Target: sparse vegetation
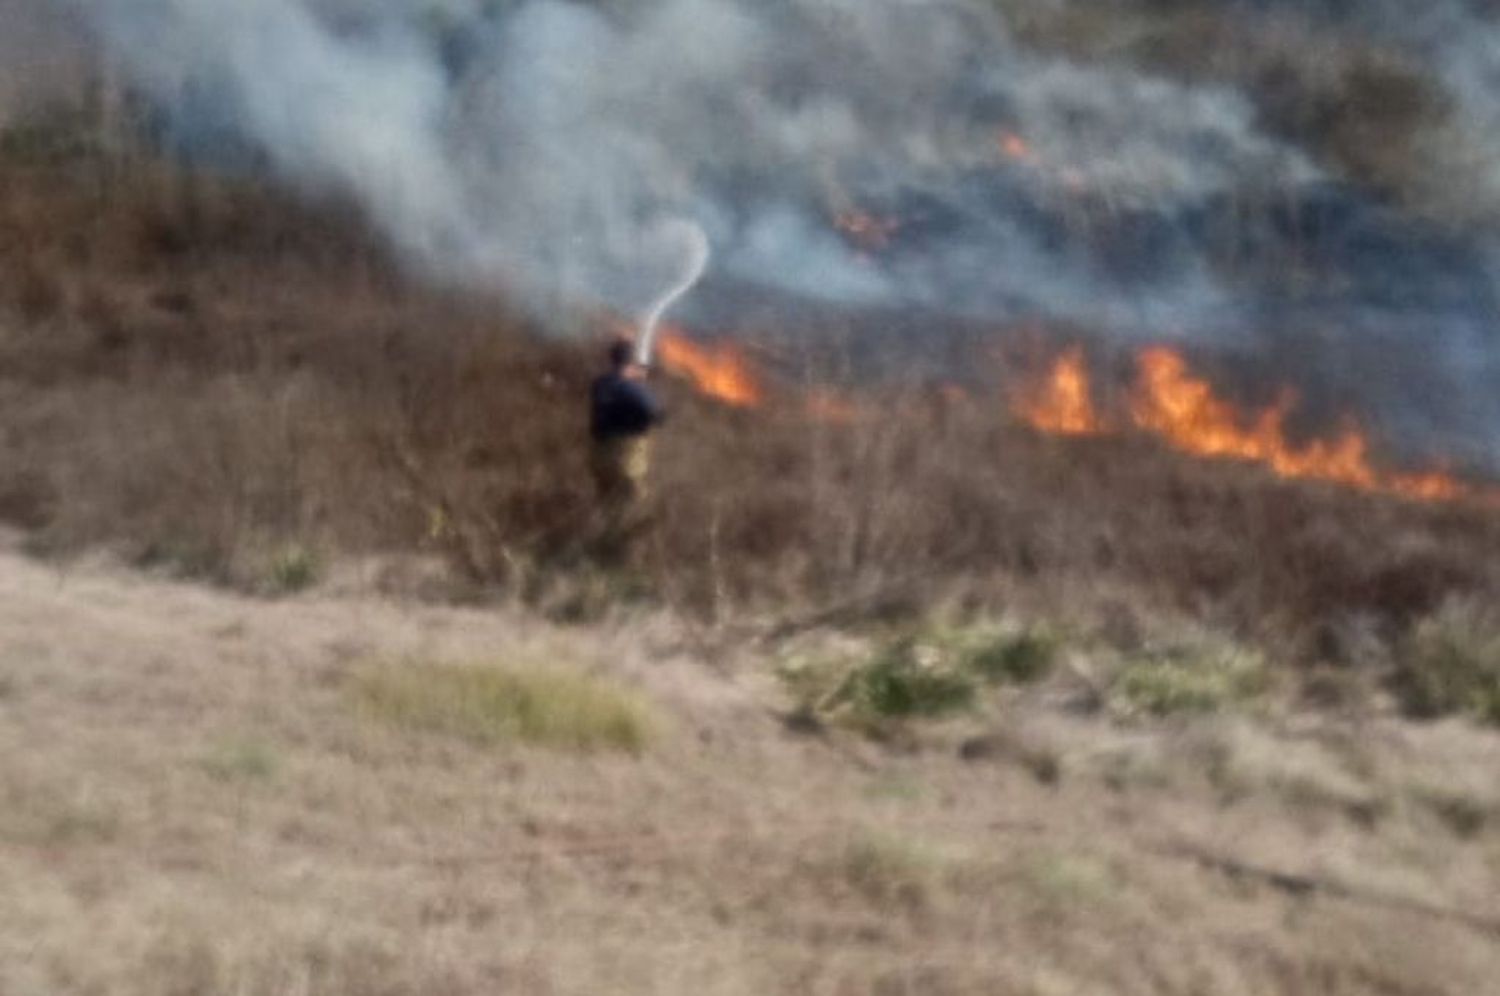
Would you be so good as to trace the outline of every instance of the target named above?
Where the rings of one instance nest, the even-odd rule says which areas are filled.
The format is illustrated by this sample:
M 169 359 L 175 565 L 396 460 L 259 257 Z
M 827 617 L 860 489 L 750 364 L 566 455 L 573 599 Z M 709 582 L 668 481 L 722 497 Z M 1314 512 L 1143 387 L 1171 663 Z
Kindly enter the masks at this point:
M 318 581 L 320 572 L 319 558 L 313 550 L 301 543 L 292 543 L 283 547 L 274 554 L 268 567 L 268 582 L 271 591 L 276 594 L 293 594 L 306 590 Z
M 146 160 L 108 173 L 112 196 L 100 207 L 101 166 L 83 160 L 68 172 L 0 160 L 0 355 L 8 388 L 0 402 L 0 514 L 53 556 L 105 544 L 140 562 L 253 590 L 299 588 L 343 554 L 400 551 L 442 554 L 469 587 L 508 593 L 562 618 L 599 619 L 615 604 L 660 605 L 708 619 L 836 604 L 848 591 L 924 577 L 911 602 L 961 597 L 997 615 L 1020 603 L 1031 618 L 1089 623 L 1105 609 L 1089 592 L 1129 588 L 1141 604 L 1265 642 L 1278 657 L 1315 653 L 1327 620 L 1360 617 L 1387 640 L 1454 594 L 1483 599 L 1499 589 L 1500 522 L 1479 508 L 1425 506 L 1269 480 L 1251 468 L 1188 462 L 1144 443 L 1043 440 L 1005 421 L 1002 405 L 953 405 L 918 387 L 869 388 L 870 402 L 901 416 L 865 424 L 810 424 L 792 389 L 753 413 L 725 410 L 667 381 L 674 422 L 662 439 L 639 561 L 606 577 L 589 555 L 594 522 L 583 451 L 582 395 L 596 361 L 587 342 L 538 339 L 491 301 L 426 290 L 408 283 L 342 206 L 293 204 L 249 182 L 199 176 Z M 1010 681 L 1046 665 L 1050 636 L 1042 629 L 987 658 Z M 837 356 L 809 360 L 808 378 L 833 377 Z M 266 550 L 290 553 L 267 568 Z
M 673 412 L 634 555 L 603 567 L 584 456 L 582 398 L 597 361 L 589 337 L 547 338 L 492 298 L 416 286 L 344 203 L 293 201 L 246 178 L 212 177 L 136 152 L 113 160 L 78 116 L 58 115 L 0 136 L 0 525 L 32 559 L 0 551 L 0 991 L 11 993 L 441 995 L 639 993 L 1120 993 L 1469 996 L 1498 977 L 1500 798 L 1473 773 L 1497 770 L 1500 740 L 1469 723 L 1411 724 L 1371 704 L 1385 679 L 1409 717 L 1500 719 L 1500 518 L 1483 506 L 1418 504 L 1272 480 L 1250 467 L 1188 461 L 1140 440 L 1044 439 L 1008 422 L 1000 394 L 961 401 L 921 385 L 867 384 L 859 395 L 882 419 L 810 420 L 798 391 L 837 379 L 844 357 L 767 350 L 768 400 L 759 411 L 730 411 L 664 379 Z M 1266 31 L 1237 36 L 1203 2 L 1042 4 L 1011 0 L 1021 38 L 1091 59 L 1129 59 L 1193 79 L 1254 78 L 1260 111 L 1280 134 L 1307 136 L 1323 162 L 1400 199 L 1416 197 L 1411 158 L 1445 113 L 1425 80 L 1376 45 L 1332 51 L 1289 14 L 1283 66 Z M 438 561 L 473 607 L 368 601 L 333 586 L 315 604 L 288 597 L 342 572 L 350 556 Z M 1398 886 L 1398 903 L 1371 906 L 1353 889 L 1310 903 L 1297 885 L 1337 847 L 1339 874 Z M 1164 840 L 1243 848 L 1274 889 L 1163 851 Z M 872 737 L 791 737 L 774 714 L 789 693 L 808 729 L 842 724 Z M 144 574 L 79 564 L 61 585 L 52 564 L 103 547 Z M 819 648 L 785 660 L 784 628 Z M 597 673 L 554 661 L 608 661 Z M 187 578 L 234 590 L 184 589 Z
M 1264 660 L 1256 653 L 1235 646 L 1201 648 L 1195 647 L 1144 655 L 1128 661 L 1113 680 L 1114 702 L 1117 710 L 1127 715 L 1143 714 L 1158 717 L 1219 712 L 1247 701 L 1266 690 L 1268 679 Z
M 1045 678 L 1055 666 L 1059 649 L 1059 641 L 1056 635 L 1043 627 L 1016 630 L 981 630 L 961 636 L 958 651 L 961 656 L 961 667 L 994 684 L 1028 684 Z
M 845 845 L 836 862 L 837 871 L 860 895 L 883 910 L 895 907 L 918 911 L 932 902 L 951 868 L 950 863 L 937 851 L 918 842 L 887 833 L 867 831 L 858 834 Z
M 281 763 L 279 754 L 272 744 L 263 739 L 255 737 L 237 737 L 223 739 L 212 746 L 201 759 L 202 769 L 215 779 L 224 782 L 255 782 L 271 780 L 276 774 Z
M 851 652 L 795 657 L 784 662 L 779 673 L 796 700 L 799 716 L 820 722 L 830 720 L 875 733 L 889 732 L 891 724 L 909 720 L 942 718 L 973 709 L 986 687 L 1035 683 L 1050 673 L 1060 646 L 1055 635 L 1041 628 L 1019 628 L 986 624 L 977 626 L 927 626 L 910 633 L 884 638 L 866 653 Z
M 1117 645 L 1068 640 L 1069 671 L 1035 692 L 970 682 L 992 704 L 902 751 L 852 738 L 818 741 L 788 735 L 771 714 L 778 701 L 759 679 L 775 651 L 749 642 L 724 666 L 710 667 L 696 640 L 715 637 L 658 616 L 558 629 L 526 608 L 399 605 L 331 590 L 316 604 L 252 598 L 81 563 L 61 585 L 52 566 L 0 550 L 1 671 L 21 690 L 0 704 L 0 990 L 54 993 L 493 993 L 497 979 L 556 996 L 592 994 L 603 977 L 622 990 L 715 996 L 752 992 L 1108 992 L 1362 996 L 1370 990 L 1460 996 L 1483 991 L 1500 969 L 1491 931 L 1499 808 L 1484 773 L 1500 763 L 1500 739 L 1464 724 L 1414 725 L 1390 716 L 1235 720 L 1249 738 L 1222 750 L 1195 749 L 1193 739 L 1231 726 L 1224 721 L 1125 724 L 1059 704 L 1055 695 L 1087 668 L 1103 678 Z M 513 667 L 433 661 L 621 660 L 652 718 L 684 733 L 656 739 L 640 761 L 577 754 L 578 725 L 570 718 L 558 749 L 517 750 Z M 999 729 L 998 764 L 961 759 L 941 733 Z M 1335 847 L 1337 879 L 1356 888 L 1313 902 L 1293 892 Z M 1364 798 L 1399 800 L 1376 820 L 1340 814 Z M 1177 841 L 1225 853 L 1222 865 L 1172 855 Z M 1167 621 L 1151 618 L 1139 642 L 1150 648 Z M 1241 881 L 1234 860 L 1274 873 Z M 952 627 L 916 631 L 959 646 Z M 854 646 L 851 636 L 823 632 L 807 639 Z M 688 649 L 652 655 L 657 640 Z M 1246 801 L 1226 806 L 1220 786 Z M 1387 906 L 1362 898 L 1386 889 Z
M 930 647 L 914 640 L 898 640 L 888 646 L 867 663 L 853 670 L 830 704 L 835 707 L 848 702 L 857 716 L 872 719 L 940 716 L 970 706 L 976 698 L 976 687 L 971 677 Z
M 1431 617 L 1420 622 L 1410 635 L 1395 678 L 1395 686 L 1402 705 L 1410 715 L 1421 718 L 1433 718 L 1459 713 L 1468 715 L 1481 722 L 1500 726 L 1500 627 L 1491 611 L 1471 601 L 1452 601 Z
M 1421 785 L 1414 788 L 1413 794 L 1416 801 L 1439 818 L 1452 833 L 1464 838 L 1474 838 L 1480 835 L 1493 820 L 1500 816 L 1493 803 L 1456 788 L 1444 785 Z
M 1112 870 L 1093 856 L 1048 852 L 1037 855 L 1025 866 L 1026 878 L 1035 896 L 1045 904 L 1063 907 L 1096 906 L 1106 902 L 1117 894 L 1120 884 Z
M 409 661 L 372 666 L 359 676 L 354 685 L 355 703 L 364 714 L 404 729 L 454 736 L 484 744 L 517 742 L 578 751 L 617 750 L 638 754 L 650 744 L 657 726 L 646 704 L 638 697 L 603 680 L 578 673 L 564 666 L 461 664 L 425 664 Z
M 976 700 L 979 687 L 974 677 L 938 648 L 909 637 L 888 642 L 867 659 L 850 661 L 840 659 L 790 662 L 782 668 L 783 678 L 798 696 L 800 709 L 809 715 L 831 718 L 873 731 L 890 721 L 939 717 L 969 708 Z

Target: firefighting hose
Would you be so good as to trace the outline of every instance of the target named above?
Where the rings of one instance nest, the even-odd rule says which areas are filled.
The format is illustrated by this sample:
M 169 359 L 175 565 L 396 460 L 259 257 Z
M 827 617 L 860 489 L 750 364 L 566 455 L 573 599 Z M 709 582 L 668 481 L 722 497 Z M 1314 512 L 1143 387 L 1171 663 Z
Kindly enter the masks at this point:
M 667 311 L 701 279 L 710 261 L 711 251 L 707 236 L 699 225 L 690 221 L 675 219 L 663 225 L 663 233 L 683 245 L 688 254 L 679 280 L 653 304 L 642 320 L 636 346 L 636 360 L 645 367 L 651 364 L 660 322 Z

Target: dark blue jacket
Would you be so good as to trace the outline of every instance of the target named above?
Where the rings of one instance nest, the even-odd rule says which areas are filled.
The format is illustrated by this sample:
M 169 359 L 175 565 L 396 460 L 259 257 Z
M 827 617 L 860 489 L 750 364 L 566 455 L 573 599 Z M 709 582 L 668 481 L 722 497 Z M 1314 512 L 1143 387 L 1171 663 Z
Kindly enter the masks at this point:
M 591 388 L 591 433 L 594 439 L 601 441 L 644 434 L 661 421 L 663 414 L 662 406 L 648 388 L 642 383 L 612 372 L 596 378 Z

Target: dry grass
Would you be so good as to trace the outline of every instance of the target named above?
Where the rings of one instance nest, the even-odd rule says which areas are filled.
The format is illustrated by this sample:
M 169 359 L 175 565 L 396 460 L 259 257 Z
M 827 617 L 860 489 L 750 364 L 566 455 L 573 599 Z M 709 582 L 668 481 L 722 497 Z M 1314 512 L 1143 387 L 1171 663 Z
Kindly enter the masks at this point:
M 1500 629 L 1490 608 L 1469 602 L 1452 602 L 1414 628 L 1395 676 L 1395 685 L 1405 710 L 1416 717 L 1428 718 L 1464 713 L 1491 725 L 1500 725 Z
M 1186 461 L 1145 442 L 1041 439 L 1007 421 L 1002 397 L 965 403 L 918 387 L 867 388 L 868 405 L 900 416 L 849 424 L 810 422 L 794 391 L 799 376 L 824 377 L 815 361 L 757 412 L 726 410 L 666 382 L 675 418 L 660 438 L 649 526 L 628 563 L 601 559 L 585 462 L 582 396 L 595 364 L 590 344 L 544 340 L 488 302 L 423 290 L 406 282 L 341 206 L 293 206 L 258 188 L 137 163 L 127 171 L 83 156 L 43 168 L 12 158 L 0 162 L 0 516 L 27 531 L 34 551 L 67 554 L 106 545 L 136 563 L 272 594 L 337 576 L 339 558 L 375 552 L 442 555 L 452 567 L 448 596 L 501 593 L 563 618 L 598 619 L 623 604 L 662 604 L 707 621 L 812 610 L 860 598 L 910 616 L 942 604 L 978 616 L 999 607 L 1105 635 L 1126 651 L 1152 619 L 1194 620 L 1281 660 L 1345 669 L 1362 688 L 1377 688 L 1412 627 L 1452 597 L 1492 598 L 1500 586 L 1500 522 L 1485 509 L 1420 505 L 1271 480 L 1252 468 Z
M 582 398 L 593 347 L 544 339 L 489 301 L 423 290 L 403 279 L 344 205 L 293 205 L 255 186 L 103 158 L 68 132 L 28 134 L 0 155 L 0 516 L 33 557 L 0 550 L 0 980 L 1 993 L 460 995 L 487 993 L 1033 993 L 1468 996 L 1500 974 L 1498 741 L 1466 722 L 1412 725 L 1381 709 L 1382 695 L 1420 673 L 1465 707 L 1490 672 L 1490 624 L 1446 610 L 1500 594 L 1500 523 L 1485 509 L 1425 506 L 1271 481 L 1251 468 L 1190 463 L 1142 442 L 1045 440 L 1008 423 L 1002 401 L 965 403 L 915 387 L 871 388 L 866 401 L 897 417 L 846 424 L 809 422 L 792 392 L 751 413 L 725 410 L 667 383 L 675 417 L 662 437 L 649 524 L 631 558 L 601 555 L 584 471 Z M 781 650 L 760 617 L 786 621 L 832 669 L 812 675 L 819 705 L 922 731 L 878 745 L 835 728 L 786 724 L 787 690 L 769 679 Z M 1299 712 L 1296 685 L 1341 688 L 1338 708 Z M 563 660 L 582 670 L 417 662 Z M 102 546 L 148 574 L 90 565 Z M 369 589 L 434 596 L 426 606 L 377 600 Z M 1270 685 L 1278 708 L 1235 709 Z M 207 578 L 241 590 L 187 586 L 162 575 Z M 1225 872 L 1246 865 L 1283 870 L 1282 879 Z M 1193 857 L 1218 847 L 1242 865 Z
M 354 690 L 361 713 L 406 729 L 450 735 L 489 744 L 513 741 L 583 751 L 613 749 L 639 754 L 652 739 L 656 723 L 645 705 L 629 693 L 568 669 L 565 665 L 513 667 L 490 665 L 423 665 L 407 662 L 376 667 L 359 676 Z
M 677 623 L 640 621 L 621 629 L 555 629 L 523 613 L 409 606 L 362 598 L 253 599 L 93 567 L 57 572 L 0 552 L 0 669 L 13 688 L 0 703 L 0 984 L 6 994 L 431 994 L 633 992 L 715 994 L 782 992 L 1076 993 L 1335 996 L 1404 992 L 1457 996 L 1484 991 L 1500 968 L 1494 934 L 1440 911 L 1496 917 L 1498 813 L 1495 738 L 1463 726 L 1413 727 L 1394 722 L 1120 726 L 1047 705 L 1049 691 L 1004 719 L 976 714 L 973 730 L 1001 721 L 1018 744 L 1053 745 L 1061 774 L 1043 782 L 1019 752 L 965 760 L 940 745 L 884 751 L 853 737 L 805 738 L 780 725 L 757 657 L 720 669 L 684 651 Z M 574 660 L 635 691 L 671 728 L 641 757 L 427 733 L 364 719 L 348 706 L 376 654 L 395 660 Z M 1293 892 L 1206 866 L 1177 844 L 1222 852 L 1239 861 L 1356 887 L 1357 898 Z M 1153 780 L 1111 777 L 1157 765 Z

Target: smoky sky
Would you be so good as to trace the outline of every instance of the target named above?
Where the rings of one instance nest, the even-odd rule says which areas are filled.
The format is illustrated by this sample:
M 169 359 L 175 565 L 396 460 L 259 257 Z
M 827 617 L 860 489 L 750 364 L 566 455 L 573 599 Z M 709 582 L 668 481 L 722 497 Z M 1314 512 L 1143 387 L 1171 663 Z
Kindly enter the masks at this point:
M 682 265 L 651 233 L 672 217 L 701 224 L 715 249 L 709 280 L 876 314 L 904 309 L 969 321 L 1055 320 L 1121 337 L 1181 339 L 1300 368 L 1313 394 L 1378 410 L 1390 429 L 1415 445 L 1494 462 L 1500 407 L 1493 389 L 1500 364 L 1489 322 L 1499 244 L 1488 224 L 1439 228 L 1330 172 L 1328 164 L 1264 126 L 1252 96 L 1231 86 L 1173 78 L 1109 60 L 1089 64 L 1018 44 L 997 4 L 983 0 L 651 0 L 586 3 L 557 0 L 75 0 L 114 60 L 148 98 L 181 147 L 212 161 L 254 160 L 292 187 L 354 198 L 413 266 L 436 279 L 501 289 L 546 319 L 604 307 L 635 315 Z M 1487 13 L 1460 0 L 1414 5 L 1372 0 L 1307 10 L 1356 31 L 1398 42 L 1449 94 L 1455 140 L 1434 156 L 1434 177 L 1464 177 L 1478 217 L 1487 198 L 1500 206 L 1500 46 Z M 889 238 L 860 237 L 859 218 L 891 223 Z M 1264 11 L 1287 4 L 1225 5 Z
M 673 0 L 605 6 L 544 0 L 516 3 L 321 3 L 310 0 L 98 0 L 89 6 L 114 51 L 161 106 L 235 132 L 292 182 L 354 194 L 410 258 L 443 275 L 499 282 L 540 305 L 592 300 L 627 309 L 638 305 L 673 267 L 642 234 L 665 215 L 697 219 L 715 244 L 717 274 L 783 290 L 856 304 L 910 304 L 974 314 L 1032 310 L 1089 320 L 1121 319 L 1109 300 L 1122 289 L 1082 245 L 1064 245 L 1036 205 L 1089 200 L 1116 208 L 1174 214 L 1241 187 L 1304 182 L 1315 172 L 1302 155 L 1257 132 L 1249 104 L 1231 92 L 1040 58 L 1017 47 L 990 8 L 960 0 Z M 1134 279 L 1153 321 L 1172 313 L 1201 322 L 1233 306 L 1190 253 L 1173 253 Z M 930 220 L 921 251 L 874 259 L 829 223 L 839 212 L 899 213 L 913 204 Z M 1030 156 L 1008 159 L 999 142 L 1003 133 L 1025 134 Z

